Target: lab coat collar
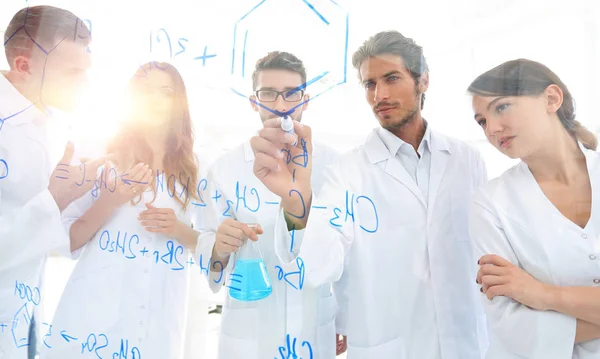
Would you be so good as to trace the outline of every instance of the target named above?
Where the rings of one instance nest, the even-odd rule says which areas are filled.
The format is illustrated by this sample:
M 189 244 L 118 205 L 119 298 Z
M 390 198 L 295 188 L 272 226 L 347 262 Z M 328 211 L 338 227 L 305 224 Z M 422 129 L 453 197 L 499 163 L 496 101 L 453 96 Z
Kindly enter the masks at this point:
M 250 140 L 246 140 L 243 145 L 244 149 L 244 155 L 245 161 L 250 162 L 254 161 L 255 158 L 254 153 L 252 149 L 250 144 Z M 317 157 L 319 152 L 318 149 L 319 146 L 313 141 L 313 151 L 312 155 L 313 157 Z
M 5 120 L 7 124 L 16 125 L 24 124 L 33 121 L 38 125 L 43 125 L 48 116 L 38 108 L 30 101 L 22 95 L 6 77 L 0 72 L 0 93 L 3 93 L 0 97 L 0 119 Z
M 393 157 L 397 154 L 401 147 L 407 143 L 392 133 L 388 130 L 381 127 L 377 129 L 379 137 L 381 138 L 389 152 L 392 157 Z M 431 151 L 431 145 L 430 147 L 431 137 L 431 132 L 430 127 L 426 121 L 425 122 L 426 130 L 419 146 L 419 152 L 421 152 L 421 145 L 423 146 L 423 150 L 427 150 Z
M 377 128 L 372 131 L 365 144 L 364 149 L 371 164 L 375 164 L 379 162 L 387 160 L 396 155 L 393 150 L 389 150 L 384 141 L 381 137 L 379 132 L 381 129 Z M 433 130 L 432 130 L 428 124 L 424 139 L 428 138 L 428 142 L 429 148 L 432 153 L 442 151 L 449 153 L 451 153 L 450 147 L 447 138 Z
M 383 170 L 389 175 L 396 179 L 410 190 L 425 207 L 426 205 L 424 198 L 417 185 L 401 162 L 393 160 L 396 153 L 392 153 L 385 144 L 379 132 L 379 129 L 375 129 L 368 138 L 364 146 L 366 155 L 371 164 L 374 165 L 383 162 Z
M 431 131 L 428 136 L 430 140 L 429 144 L 431 153 L 430 181 L 429 188 L 428 202 L 426 203 L 423 195 L 410 175 L 402 165 L 400 161 L 390 161 L 396 156 L 388 148 L 380 136 L 379 129 L 374 129 L 364 145 L 364 149 L 367 157 L 371 164 L 375 164 L 385 161 L 383 168 L 385 172 L 399 181 L 409 189 L 421 202 L 427 208 L 431 209 L 435 203 L 435 198 L 445 171 L 450 152 L 450 147 L 446 137 L 432 130 L 428 127 L 427 131 Z
M 432 149 L 431 154 L 431 158 L 429 182 L 429 186 L 428 207 L 429 211 L 428 216 L 428 221 L 432 220 L 432 210 L 436 201 L 438 191 L 443 180 L 448 160 L 450 159 L 451 152 L 449 143 L 447 137 L 432 130 L 431 135 L 431 140 L 430 144 Z

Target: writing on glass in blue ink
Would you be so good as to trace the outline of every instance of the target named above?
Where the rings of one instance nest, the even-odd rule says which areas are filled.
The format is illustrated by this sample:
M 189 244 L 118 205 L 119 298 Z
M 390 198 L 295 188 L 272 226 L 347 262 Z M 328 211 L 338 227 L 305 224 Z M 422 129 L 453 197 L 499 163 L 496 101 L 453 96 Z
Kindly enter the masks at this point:
M 307 147 L 307 143 L 305 139 L 301 138 L 300 143 L 302 149 L 301 153 L 292 157 L 291 150 L 283 148 L 281 152 L 285 153 L 285 159 L 287 166 L 291 163 L 299 167 L 306 168 L 308 164 L 309 159 Z M 285 212 L 291 216 L 300 219 L 304 218 L 306 215 L 306 205 L 304 199 L 302 195 L 297 189 L 292 189 L 288 192 L 288 196 L 292 197 L 294 195 L 298 196 L 302 204 L 302 213 L 297 213 Z M 293 169 L 292 174 L 292 182 L 295 182 L 296 170 L 297 169 Z M 288 133 L 289 124 L 285 129 L 284 127 L 284 122 L 282 122 L 282 129 Z M 293 132 L 293 126 L 292 129 Z
M 52 337 L 53 333 L 52 328 L 53 330 L 53 325 L 52 325 L 48 323 L 43 323 L 43 325 L 48 327 L 48 330 L 42 339 L 43 344 L 48 348 L 50 349 L 54 348 L 49 344 L 48 345 L 48 340 Z M 61 330 L 63 331 L 60 331 L 60 335 L 65 342 L 69 343 L 72 341 L 76 341 L 79 339 L 77 338 L 72 336 L 68 334 L 67 334 L 65 330 Z
M 4 159 L 0 159 L 0 180 L 4 179 L 4 178 L 8 177 L 9 172 L 9 168 L 7 163 Z
M 170 269 L 176 271 L 185 269 L 185 251 L 182 245 L 175 245 L 174 240 L 169 240 L 165 243 L 165 247 L 161 250 L 154 250 L 149 256 L 150 251 L 145 247 L 139 248 L 140 240 L 138 234 L 128 234 L 128 232 L 117 231 L 117 233 L 112 232 L 112 236 L 108 230 L 104 230 L 101 234 L 98 243 L 101 250 L 119 255 L 129 260 L 133 260 L 140 257 L 154 256 L 155 263 L 162 263 L 171 266 Z
M 281 149 L 281 152 L 284 153 L 284 157 L 286 164 L 290 164 L 290 162 L 300 167 L 305 168 L 308 166 L 309 157 L 307 147 L 307 143 L 304 138 L 300 138 L 300 143 L 302 151 L 301 153 L 294 156 L 292 156 L 290 149 Z
M 152 54 L 156 47 L 164 44 L 165 51 L 168 47 L 169 60 L 186 53 L 189 42 L 188 38 L 179 37 L 175 45 L 175 50 L 169 34 L 165 28 L 161 28 L 155 32 L 150 30 L 150 52 Z M 192 57 L 193 60 L 202 60 L 202 68 L 206 65 L 206 60 L 218 56 L 215 54 L 207 54 L 208 46 L 204 46 L 203 55 Z M 164 69 L 157 64 L 154 64 L 160 69 Z
M 42 299 L 40 291 L 38 287 L 32 287 L 24 283 L 17 280 L 15 283 L 15 291 L 14 295 L 24 300 L 24 304 L 16 312 L 13 318 L 11 330 L 14 343 L 17 348 L 26 347 L 30 345 L 29 340 L 29 329 L 32 323 L 33 317 L 33 307 L 39 305 Z M 41 323 L 49 329 L 42 338 L 42 342 L 48 349 L 53 347 L 47 342 L 53 336 L 53 326 L 48 323 Z M 65 330 L 60 331 L 60 338 L 68 343 L 73 342 L 78 340 L 78 338 L 67 334 Z M 2 334 L 7 327 L 6 323 L 0 323 L 0 334 Z M 91 345 L 96 349 L 102 349 L 94 344 Z M 18 337 L 18 332 L 22 333 L 22 337 Z
M 33 317 L 33 309 L 30 303 L 24 303 L 16 312 L 13 318 L 13 321 L 11 329 L 12 334 L 14 343 L 17 348 L 25 347 L 29 345 L 29 339 L 28 330 L 17 330 L 22 327 L 29 328 L 31 325 Z M 18 337 L 18 332 L 23 333 L 23 337 Z
M 32 287 L 22 282 L 15 280 L 15 288 L 14 295 L 18 297 L 24 301 L 24 303 L 16 312 L 13 318 L 11 329 L 14 343 L 17 348 L 25 347 L 29 345 L 29 341 L 28 330 L 22 330 L 23 327 L 28 328 L 31 326 L 33 315 L 33 308 L 41 303 L 41 293 L 38 287 Z M 3 332 L 7 325 L 3 322 L 1 326 Z M 22 333 L 23 337 L 18 337 L 18 333 Z
M 305 268 L 303 260 L 299 256 L 296 259 L 296 265 L 298 270 L 286 273 L 280 266 L 274 266 L 278 274 L 278 280 L 284 280 L 293 288 L 297 290 L 301 290 L 303 289 L 305 273 Z
M 166 180 L 167 194 L 172 198 L 177 195 L 180 199 L 187 200 L 190 194 L 190 184 L 191 178 L 188 176 L 186 180 L 181 172 L 177 177 L 172 173 Z M 200 179 L 196 187 L 196 195 L 199 199 L 199 203 L 194 200 L 189 203 L 197 207 L 206 207 L 206 203 L 203 196 L 203 192 L 207 190 L 208 184 L 207 179 Z M 156 185 L 155 189 L 157 193 L 164 193 L 165 189 L 165 171 L 156 170 Z M 180 190 L 177 189 L 178 183 L 181 188 Z
M 129 347 L 129 340 L 120 339 L 120 346 L 118 343 L 116 348 L 109 348 L 110 342 L 108 335 L 91 333 L 85 339 L 81 340 L 81 352 L 82 356 L 102 359 L 104 358 L 111 359 L 142 359 L 140 349 L 134 346 Z M 70 335 L 66 330 L 57 330 L 53 331 L 54 326 L 48 323 L 43 323 L 44 326 L 48 327 L 48 330 L 42 338 L 42 343 L 49 349 L 54 348 L 48 342 L 52 337 L 54 333 L 58 332 L 60 336 L 58 339 L 68 343 L 74 343 L 80 340 L 78 337 Z M 15 336 L 15 345 L 19 347 L 29 346 L 28 337 L 17 340 Z M 22 310 L 20 309 L 15 316 L 13 327 L 13 337 L 15 327 L 19 321 L 18 316 Z M 26 322 L 28 328 L 31 324 L 31 314 L 26 312 Z M 25 334 L 28 336 L 28 329 Z
M 213 261 L 211 256 L 208 261 L 207 266 L 204 266 L 203 256 L 204 255 L 200 254 L 198 262 L 200 269 L 200 274 L 205 274 L 208 278 L 210 271 L 219 273 L 219 279 L 212 279 L 215 284 L 219 283 L 223 280 L 223 276 L 224 268 L 222 261 Z
M 156 263 L 159 263 L 159 255 L 160 257 L 160 261 L 165 264 L 172 265 L 171 269 L 177 271 L 182 270 L 185 268 L 179 259 L 178 255 L 183 255 L 185 252 L 183 246 L 179 245 L 175 247 L 174 241 L 170 240 L 166 243 L 166 253 L 162 253 L 156 249 L 153 253 Z
M 38 287 L 31 288 L 30 286 L 18 281 L 15 281 L 15 290 L 14 295 L 19 297 L 35 305 L 39 305 L 41 301 L 41 295 L 40 291 Z
M 84 19 L 81 23 L 78 18 L 76 21 L 75 29 L 74 30 L 73 41 L 77 41 L 77 39 L 83 39 L 90 38 L 92 34 L 92 21 L 88 19 Z M 80 31 L 81 29 L 86 29 L 83 33 L 83 35 L 81 35 Z M 87 52 L 90 53 L 91 51 L 89 45 L 87 48 Z M 87 25 L 87 29 L 86 28 L 86 24 Z
M 110 169 L 106 171 L 102 168 L 99 176 L 94 182 L 94 187 L 91 192 L 93 197 L 98 197 L 98 190 L 103 188 L 113 193 L 114 193 L 119 182 L 125 185 L 131 186 L 133 184 L 149 184 L 146 182 L 136 181 L 128 177 L 129 175 L 128 173 L 124 173 L 119 176 L 115 168 L 111 167 Z M 84 182 L 90 180 L 85 180 L 86 176 L 86 168 L 85 163 L 80 165 L 80 168 L 83 172 L 83 176 L 81 181 L 76 183 L 79 186 L 83 186 Z M 109 182 L 113 182 L 111 186 L 109 186 Z
M 307 341 L 303 341 L 300 348 L 301 348 L 300 354 L 304 354 L 306 356 L 299 356 L 297 349 L 297 337 L 292 340 L 290 334 L 286 334 L 286 342 L 284 346 L 279 346 L 279 352 L 280 358 L 273 358 L 276 359 L 313 359 L 313 352 L 311 344 Z
M 362 230 L 368 233 L 374 233 L 378 230 L 379 220 L 376 207 L 373 201 L 368 197 L 363 195 L 355 197 L 355 194 L 346 191 L 345 196 L 345 205 L 343 218 L 339 216 L 342 215 L 342 210 L 338 207 L 333 208 L 333 215 L 335 216 L 330 219 L 330 224 L 336 227 L 341 227 L 343 223 L 347 223 L 350 218 L 352 223 L 355 223 L 355 204 L 360 205 L 362 204 L 371 209 L 373 214 L 368 227 L 365 227 L 367 221 L 365 218 L 368 216 L 361 216 L 359 226 Z M 367 211 L 360 213 L 368 213 Z
M 236 186 L 235 190 L 236 202 L 230 200 L 226 200 L 226 207 L 222 215 L 225 217 L 233 217 L 231 211 L 233 207 L 231 207 L 235 204 L 235 213 L 239 212 L 240 203 L 243 203 L 244 208 L 252 212 L 258 212 L 261 206 L 260 196 L 257 190 L 253 187 L 248 189 L 248 188 L 245 184 L 242 191 L 241 187 L 240 182 L 236 180 Z M 218 191 L 213 198 L 217 197 L 217 201 L 222 196 L 216 197 Z M 250 200 L 254 202 L 249 205 Z
M 99 334 L 91 333 L 81 345 L 81 354 L 89 354 L 99 359 L 105 358 L 104 355 L 108 354 L 107 359 L 141 359 L 142 357 L 139 348 L 133 346 L 129 347 L 129 340 L 121 339 L 119 349 L 114 351 L 111 354 L 112 349 L 107 349 L 110 344 L 109 338 L 104 334 Z
M 165 178 L 165 171 L 156 170 L 156 178 L 155 189 L 157 193 L 164 193 L 166 183 L 166 192 L 172 198 L 177 196 L 185 201 L 190 195 L 190 187 L 191 177 L 185 178 L 181 172 L 178 177 L 172 174 Z M 102 169 L 98 178 L 95 182 L 91 193 L 93 197 L 97 198 L 99 194 L 97 190 L 105 189 L 111 192 L 115 192 L 118 182 L 130 186 L 134 184 L 149 184 L 146 182 L 136 181 L 130 178 L 128 173 L 119 175 L 115 168 L 111 168 L 107 171 Z M 203 192 L 208 188 L 208 183 L 206 179 L 200 179 L 195 189 L 197 197 L 199 198 L 198 203 L 195 199 L 189 203 L 198 207 L 206 207 L 206 202 L 204 201 Z M 78 185 L 83 185 L 83 180 L 78 183 Z M 85 166 L 83 169 L 85 179 Z
M 302 195 L 298 190 L 294 189 L 293 189 L 289 191 L 288 195 L 292 198 L 292 195 L 296 195 L 299 197 L 302 204 L 302 212 L 300 213 L 293 213 L 286 211 L 287 214 L 293 217 L 298 218 L 300 219 L 305 217 L 306 215 L 306 207 L 304 199 Z

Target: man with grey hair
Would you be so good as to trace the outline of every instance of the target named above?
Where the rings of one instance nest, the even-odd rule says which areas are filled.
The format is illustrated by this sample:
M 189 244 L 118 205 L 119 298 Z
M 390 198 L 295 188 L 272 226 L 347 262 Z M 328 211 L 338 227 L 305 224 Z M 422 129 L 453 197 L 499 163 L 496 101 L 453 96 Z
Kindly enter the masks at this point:
M 85 23 L 71 12 L 51 6 L 35 6 L 22 9 L 15 14 L 7 27 L 4 39 L 5 51 L 10 69 L 0 73 L 0 357 L 13 359 L 32 358 L 36 355 L 36 343 L 42 337 L 35 332 L 43 320 L 40 311 L 42 299 L 41 281 L 46 256 L 53 251 L 69 254 L 69 237 L 62 224 L 61 213 L 70 203 L 90 190 L 93 185 L 97 168 L 104 163 L 104 159 L 74 166 L 70 165 L 74 150 L 72 144 L 67 145 L 63 158 L 54 170 L 50 159 L 46 129 L 51 117 L 49 106 L 68 111 L 75 107 L 77 96 L 86 84 L 86 72 L 91 64 L 88 48 L 90 33 Z
M 486 170 L 480 154 L 467 144 L 434 131 L 421 115 L 429 82 L 429 72 L 422 48 L 395 30 L 375 34 L 355 52 L 353 58 L 367 101 L 379 123 L 363 145 L 341 157 L 338 163 L 328 169 L 325 183 L 320 193 L 314 193 L 308 180 L 312 168 L 293 169 L 274 155 L 282 147 L 295 156 L 304 151 L 271 121 L 265 122 L 265 129 L 250 141 L 256 157 L 254 172 L 267 188 L 285 199 L 276 228 L 276 248 L 283 248 L 292 238 L 292 228 L 296 243 L 301 240 L 301 247 L 293 254 L 278 252 L 285 271 L 292 267 L 295 260 L 302 259 L 305 267 L 305 285 L 310 288 L 343 278 L 347 286 L 345 306 L 338 320 L 347 336 L 348 356 L 354 359 L 391 358 L 446 359 L 482 359 L 487 347 L 486 323 L 475 282 L 475 269 L 467 229 L 467 205 L 472 191 L 486 180 Z M 311 142 L 310 128 L 296 124 L 296 135 L 307 143 Z M 290 173 L 295 170 L 295 181 L 290 180 Z

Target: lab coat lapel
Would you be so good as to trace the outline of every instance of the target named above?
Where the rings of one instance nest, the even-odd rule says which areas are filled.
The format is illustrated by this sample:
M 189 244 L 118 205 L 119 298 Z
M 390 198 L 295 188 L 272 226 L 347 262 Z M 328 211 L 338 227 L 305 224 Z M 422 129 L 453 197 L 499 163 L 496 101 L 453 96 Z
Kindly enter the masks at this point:
M 450 152 L 448 144 L 446 140 L 443 136 L 433 131 L 431 133 L 431 144 L 430 142 L 431 154 L 430 183 L 429 183 L 428 212 L 431 214 L 436 201 L 441 182 L 444 176 L 448 160 L 450 156 Z
M 365 144 L 365 150 L 368 158 L 371 164 L 376 164 L 383 161 L 382 167 L 385 172 L 397 180 L 409 189 L 419 200 L 424 206 L 425 204 L 424 198 L 422 195 L 415 182 L 401 163 L 400 161 L 391 156 L 385 145 L 375 130 L 373 131 Z
M 26 134 L 27 132 L 27 137 L 36 142 L 46 149 L 47 149 L 48 142 L 47 140 L 46 133 L 46 129 L 38 126 L 35 122 L 31 122 L 33 123 L 27 125 Z

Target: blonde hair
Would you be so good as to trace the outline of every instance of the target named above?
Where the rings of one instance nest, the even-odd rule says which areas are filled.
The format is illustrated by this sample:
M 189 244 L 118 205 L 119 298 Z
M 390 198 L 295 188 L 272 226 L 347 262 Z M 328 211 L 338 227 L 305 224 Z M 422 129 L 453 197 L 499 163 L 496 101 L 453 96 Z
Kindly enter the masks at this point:
M 577 141 L 581 143 L 585 148 L 596 151 L 598 144 L 598 140 L 596 135 L 580 123 L 578 121 L 574 121 L 574 127 L 569 132 L 575 137 Z
M 175 177 L 175 185 L 177 181 L 185 185 L 181 178 L 188 178 L 188 182 L 195 187 L 198 182 L 198 163 L 193 152 L 194 134 L 190 115 L 186 89 L 182 78 L 178 71 L 171 64 L 154 62 L 142 65 L 132 80 L 132 84 L 136 82 L 136 78 L 142 77 L 149 71 L 164 71 L 170 75 L 175 85 L 175 106 L 171 115 L 171 121 L 163 162 L 165 178 Z M 115 155 L 118 168 L 123 170 L 137 163 L 143 163 L 150 164 L 154 162 L 151 145 L 142 137 L 143 128 L 139 128 L 135 123 L 125 122 L 118 133 L 107 147 L 107 152 Z M 196 192 L 192 190 L 182 199 L 178 196 L 173 197 L 185 210 L 192 199 L 200 200 Z M 154 202 L 157 192 L 157 176 L 153 176 L 150 184 L 154 195 Z M 130 201 L 134 205 L 142 200 L 141 195 Z M 167 179 L 167 191 L 169 184 Z

